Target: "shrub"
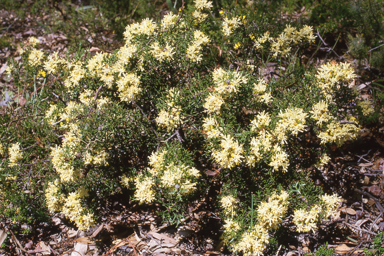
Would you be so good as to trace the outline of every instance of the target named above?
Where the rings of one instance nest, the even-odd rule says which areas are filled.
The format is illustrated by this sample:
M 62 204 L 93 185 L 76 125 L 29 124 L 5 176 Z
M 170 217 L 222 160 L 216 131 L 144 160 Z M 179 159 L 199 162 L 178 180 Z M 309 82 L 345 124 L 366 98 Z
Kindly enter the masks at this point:
M 211 172 L 221 180 L 222 186 L 217 205 L 221 207 L 224 224 L 225 242 L 234 251 L 248 255 L 261 254 L 283 221 L 291 219 L 290 226 L 296 225 L 297 232 L 308 232 L 317 228 L 322 219 L 331 217 L 340 202 L 338 195 L 326 195 L 308 179 L 308 167 L 323 168 L 329 161 L 327 154 L 329 146 L 341 147 L 347 140 L 356 139 L 359 129 L 355 106 L 350 103 L 357 97 L 347 85 L 354 76 L 353 69 L 346 63 L 327 62 L 317 69 L 304 66 L 298 57 L 316 39 L 310 26 L 292 27 L 288 25 L 280 31 L 262 31 L 259 26 L 238 10 L 222 11 L 216 16 L 212 11 L 213 3 L 205 0 L 196 0 L 192 6 L 180 8 L 178 14 L 168 13 L 158 24 L 149 18 L 128 25 L 124 33 L 125 45 L 111 53 L 98 53 L 91 55 L 81 50 L 65 57 L 55 53 L 47 54 L 37 49 L 38 40 L 30 38 L 24 47 L 21 62 L 10 61 L 8 70 L 9 78 L 18 89 L 12 97 L 16 102 L 5 101 L 2 131 L 2 189 L 1 214 L 16 221 L 26 221 L 30 210 L 36 213 L 61 212 L 80 229 L 86 230 L 97 221 L 103 205 L 110 196 L 121 193 L 126 195 L 122 201 L 131 199 L 143 205 L 157 204 L 165 222 L 177 223 L 185 216 L 188 206 L 195 203 L 195 199 L 207 192 Z M 276 65 L 274 72 L 262 75 L 267 68 L 266 62 Z M 25 203 L 26 197 L 31 201 L 39 199 L 41 203 L 33 205 Z

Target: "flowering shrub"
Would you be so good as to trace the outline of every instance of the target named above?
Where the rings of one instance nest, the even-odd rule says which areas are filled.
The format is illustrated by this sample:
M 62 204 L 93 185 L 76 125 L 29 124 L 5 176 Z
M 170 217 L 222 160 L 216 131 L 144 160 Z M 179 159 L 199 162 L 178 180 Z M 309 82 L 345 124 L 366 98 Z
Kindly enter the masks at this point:
M 51 213 L 61 212 L 80 229 L 86 230 L 97 221 L 101 203 L 107 201 L 111 195 L 131 191 L 132 199 L 143 205 L 158 204 L 165 222 L 178 223 L 194 200 L 205 193 L 211 177 L 204 173 L 213 169 L 223 184 L 219 205 L 222 209 L 224 241 L 233 251 L 247 255 L 261 255 L 281 223 L 291 215 L 298 232 L 307 232 L 316 229 L 322 218 L 329 218 L 333 213 L 341 200 L 336 196 L 319 195 L 305 171 L 310 165 L 321 169 L 330 159 L 327 153 L 331 145 L 341 146 L 348 140 L 355 139 L 359 131 L 354 105 L 350 104 L 356 96 L 347 85 L 354 77 L 353 69 L 346 63 L 326 63 L 316 70 L 307 69 L 297 61 L 296 54 L 316 40 L 311 27 L 307 26 L 298 29 L 288 25 L 280 32 L 262 31 L 246 17 L 236 13 L 221 13 L 218 18 L 212 11 L 212 2 L 205 0 L 197 0 L 188 10 L 180 9 L 178 14 L 166 14 L 158 24 L 149 18 L 127 26 L 124 34 L 125 44 L 112 53 L 100 53 L 90 56 L 83 52 L 64 57 L 57 53 L 48 54 L 37 49 L 38 42 L 33 38 L 23 47 L 22 62 L 9 62 L 9 75 L 22 91 L 14 97 L 18 105 L 10 102 L 2 119 L 24 126 L 15 116 L 25 114 L 26 127 L 20 130 L 26 137 L 19 137 L 4 126 L 1 149 L 3 180 L 15 179 L 19 182 L 38 183 L 44 196 L 41 208 Z M 1 209 L 4 213 L 9 205 L 16 213 L 25 190 L 9 199 L 5 196 L 13 191 L 3 181 Z M 304 180 L 306 203 L 298 202 L 293 196 L 292 183 Z M 280 64 L 273 74 L 263 75 L 265 61 Z M 39 169 L 45 175 L 28 174 L 27 167 L 32 171 Z M 31 95 L 23 105 L 20 101 L 28 91 Z M 24 86 L 28 83 L 34 85 L 32 89 Z M 308 135 L 315 141 L 308 142 Z

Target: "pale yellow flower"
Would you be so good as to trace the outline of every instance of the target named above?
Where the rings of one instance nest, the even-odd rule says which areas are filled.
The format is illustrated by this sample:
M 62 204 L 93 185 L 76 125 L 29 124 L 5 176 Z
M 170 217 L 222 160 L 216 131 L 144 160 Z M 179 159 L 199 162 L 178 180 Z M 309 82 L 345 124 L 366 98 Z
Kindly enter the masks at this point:
M 322 210 L 321 209 L 318 205 L 316 205 L 312 207 L 310 211 L 309 211 L 303 209 L 299 209 L 294 211 L 293 219 L 293 223 L 297 226 L 296 227 L 297 232 L 301 233 L 305 233 L 310 231 L 314 231 L 317 227 L 318 220 L 319 218 L 319 214 Z
M 223 135 L 223 136 L 220 143 L 221 150 L 213 150 L 212 155 L 215 160 L 221 167 L 226 168 L 230 168 L 235 167 L 235 166 L 240 164 L 242 160 L 243 149 L 241 145 L 229 135 Z
M 163 30 L 167 29 L 174 25 L 178 19 L 178 15 L 176 15 L 171 12 L 167 13 L 169 14 L 164 15 L 163 19 L 161 21 L 161 26 Z
M 160 46 L 158 42 L 154 42 L 151 46 L 152 50 L 151 51 L 152 55 L 159 61 L 161 62 L 165 61 L 169 62 L 169 61 L 173 60 L 173 56 L 175 53 L 173 46 L 172 48 L 167 42 L 165 46 Z
M 21 160 L 23 158 L 22 153 L 20 147 L 20 143 L 15 143 L 11 145 L 11 146 L 8 150 L 9 158 L 9 162 L 8 166 L 11 167 L 17 166 L 17 162 Z
M 220 112 L 221 107 L 224 103 L 224 102 L 223 98 L 219 95 L 215 94 L 210 94 L 207 98 L 205 103 L 204 106 L 205 110 L 206 108 L 206 112 L 210 114 L 213 113 L 219 114 Z
M 240 239 L 241 240 L 234 244 L 233 243 L 232 247 L 235 252 L 241 252 L 246 256 L 259 256 L 263 255 L 263 251 L 265 250 L 266 246 L 269 242 L 269 236 L 267 230 L 266 230 L 261 226 L 257 224 L 253 227 L 251 231 L 247 231 L 243 233 Z
M 153 202 L 155 199 L 155 194 L 153 188 L 155 184 L 153 179 L 149 177 L 144 178 L 139 177 L 135 179 L 136 190 L 134 196 L 136 200 L 140 201 L 140 203 L 145 203 L 149 204 Z
M 232 196 L 233 195 L 230 195 L 222 197 L 220 201 L 225 213 L 228 214 L 234 214 L 236 205 L 237 205 L 237 199 Z
M 29 56 L 28 55 L 29 64 L 32 66 L 36 66 L 40 64 L 43 58 L 44 53 L 41 51 L 36 49 L 32 49 L 32 50 Z
M 325 213 L 325 218 L 327 218 L 331 216 L 336 214 L 337 207 L 340 206 L 341 201 L 342 203 L 342 198 L 337 196 L 337 194 L 329 195 L 326 194 L 320 197 L 320 198 L 324 203 L 326 208 Z
M 213 5 L 211 1 L 203 0 L 195 0 L 194 3 L 195 3 L 195 7 L 200 10 L 206 9 L 210 9 L 214 6 Z
M 241 22 L 239 17 L 235 17 L 231 19 L 229 19 L 226 17 L 225 16 L 222 27 L 224 35 L 229 36 L 231 35 L 234 30 L 240 26 Z
M 258 223 L 263 226 L 267 230 L 273 230 L 277 229 L 279 224 L 281 224 L 287 213 L 288 207 L 289 202 L 287 200 L 289 195 L 286 191 L 282 191 L 281 196 L 275 195 L 277 194 L 272 194 L 268 201 L 269 202 L 262 202 L 259 206 L 257 210 L 258 214 Z
M 361 107 L 363 115 L 365 116 L 369 116 L 373 114 L 375 111 L 373 105 L 371 101 L 367 99 L 359 101 L 358 101 L 357 105 Z
M 122 102 L 123 101 L 130 102 L 130 101 L 135 100 L 140 93 L 142 89 L 140 87 L 140 77 L 133 73 L 129 73 L 131 74 L 124 74 L 116 83 L 118 87 L 119 96 Z

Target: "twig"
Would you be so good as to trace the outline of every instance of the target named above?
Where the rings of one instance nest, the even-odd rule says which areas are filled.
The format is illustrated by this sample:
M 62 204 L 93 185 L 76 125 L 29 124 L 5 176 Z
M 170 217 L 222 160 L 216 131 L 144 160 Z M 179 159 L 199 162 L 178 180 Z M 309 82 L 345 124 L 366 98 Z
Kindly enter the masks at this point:
M 8 229 L 8 232 L 9 230 L 11 234 L 14 241 L 19 248 L 20 249 L 25 253 L 29 255 L 30 256 L 32 255 L 28 253 L 22 246 L 19 242 L 18 239 L 17 239 L 12 231 L 13 230 Z
M 326 47 L 327 46 L 329 45 L 324 41 L 320 35 L 319 31 L 317 28 L 317 33 L 316 34 Z
M 282 245 L 280 245 L 277 252 L 275 256 L 279 256 L 278 255 L 281 249 Z
M 173 138 L 175 135 L 176 137 L 176 132 L 169 137 L 169 138 L 164 141 L 160 141 L 162 142 L 166 142 Z
M 133 99 L 132 102 L 138 109 L 139 109 L 142 114 L 147 120 L 150 124 L 152 123 L 151 122 L 147 116 L 143 111 Z M 160 141 L 160 138 L 156 131 L 154 130 L 152 126 L 151 125 L 151 130 L 155 133 L 156 136 L 158 141 Z
M 377 234 L 373 232 L 360 228 L 354 226 L 354 225 L 344 222 L 344 224 L 345 224 L 350 227 L 359 231 L 365 232 L 376 236 Z
M 360 155 L 362 156 L 357 155 L 359 158 L 360 159 L 356 162 L 360 162 L 361 159 L 367 160 L 366 159 L 362 158 L 366 156 L 370 153 L 371 150 L 369 150 L 366 154 Z
M 316 34 L 317 35 L 324 45 L 325 45 L 328 52 L 332 51 L 338 58 L 341 58 L 334 50 L 333 48 L 329 47 L 327 43 L 324 41 L 320 35 L 318 28 Z
M 341 120 L 340 123 L 343 124 L 353 124 L 357 126 L 359 125 L 355 123 L 356 122 L 345 120 Z
M 132 248 L 135 255 L 136 256 L 137 256 L 137 253 L 135 247 L 137 246 L 133 245 L 129 239 L 132 235 L 129 236 L 122 240 L 111 248 L 107 253 L 102 255 L 102 256 L 106 256 L 111 254 L 112 253 L 125 242 L 128 242 L 129 246 Z M 139 243 L 135 244 L 137 245 Z
M 367 51 L 370 52 L 379 48 L 383 46 L 384 46 L 384 44 L 380 45 L 369 50 Z
M 360 247 L 363 243 L 365 241 L 361 241 L 356 247 L 355 246 L 353 250 L 348 252 L 348 255 L 353 255 L 356 250 L 360 248 Z
M 99 92 L 103 86 L 102 84 L 97 90 L 95 95 L 94 100 L 96 100 Z
M 377 198 L 373 196 L 369 193 L 359 189 L 355 188 L 354 191 L 360 193 L 369 197 L 373 199 L 374 200 L 377 207 L 380 211 L 382 213 L 384 213 L 384 209 Z
M 66 107 L 67 105 L 67 103 L 62 99 L 61 98 L 61 97 L 53 92 L 52 93 L 53 95 L 65 104 Z

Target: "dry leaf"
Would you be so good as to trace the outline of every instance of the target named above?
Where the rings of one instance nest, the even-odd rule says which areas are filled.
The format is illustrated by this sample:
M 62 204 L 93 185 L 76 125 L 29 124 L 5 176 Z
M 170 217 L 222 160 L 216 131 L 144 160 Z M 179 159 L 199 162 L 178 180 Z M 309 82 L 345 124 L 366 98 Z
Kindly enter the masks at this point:
M 23 96 L 19 96 L 18 101 L 18 103 L 22 106 L 24 106 L 26 102 L 26 100 Z
M 0 244 L 3 244 L 4 241 L 7 237 L 6 231 L 5 233 L 4 230 L 0 229 Z
M 217 170 L 207 170 L 205 173 L 206 175 L 211 176 L 215 176 L 219 174 L 221 172 Z
M 338 245 L 335 249 L 335 253 L 342 254 L 346 254 L 350 251 L 354 249 L 354 247 L 350 247 L 344 244 L 340 244 L 342 245 Z M 356 255 L 364 251 L 362 250 L 355 250 L 352 255 Z
M 362 167 L 368 167 L 373 166 L 373 163 L 361 163 L 357 166 Z
M 371 185 L 368 189 L 368 192 L 376 196 L 380 196 L 381 192 L 381 190 L 379 186 L 375 185 L 372 186 Z
M 78 238 L 74 241 L 77 241 L 79 243 L 86 244 L 90 244 L 94 242 L 91 238 L 87 237 L 82 237 Z
M 74 248 L 74 250 L 71 254 L 71 256 L 85 256 L 86 253 L 88 249 L 88 245 L 86 244 L 81 243 L 77 243 Z
M 92 52 L 98 52 L 102 51 L 102 50 L 96 47 L 91 47 L 89 51 Z
M 148 238 L 148 234 L 149 235 L 165 244 L 173 244 L 174 247 L 177 243 L 177 240 L 174 239 L 162 233 L 160 234 L 152 231 L 148 233 L 147 236 Z
M 70 230 L 66 233 L 68 234 L 68 238 L 71 238 L 77 236 L 78 232 L 79 231 L 72 230 Z
M 356 215 L 356 211 L 354 209 L 350 208 L 346 208 L 345 211 L 347 214 L 352 215 Z
M 49 246 L 45 245 L 45 243 L 41 241 L 39 244 L 40 246 L 43 251 L 41 253 L 44 255 L 49 255 L 51 254 L 51 250 Z
M 2 75 L 7 68 L 8 67 L 7 63 L 4 63 L 0 69 L 0 75 Z

